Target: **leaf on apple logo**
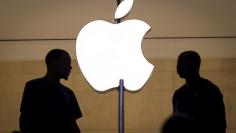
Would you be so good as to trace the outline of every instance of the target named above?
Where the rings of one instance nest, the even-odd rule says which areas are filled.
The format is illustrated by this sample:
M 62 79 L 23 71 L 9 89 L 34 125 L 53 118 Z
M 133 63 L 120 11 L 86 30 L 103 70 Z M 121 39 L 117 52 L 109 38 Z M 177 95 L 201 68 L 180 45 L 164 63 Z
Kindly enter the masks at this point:
M 123 0 L 119 5 L 116 10 L 115 15 L 115 19 L 119 19 L 125 16 L 129 13 L 131 9 L 133 4 L 133 0 Z

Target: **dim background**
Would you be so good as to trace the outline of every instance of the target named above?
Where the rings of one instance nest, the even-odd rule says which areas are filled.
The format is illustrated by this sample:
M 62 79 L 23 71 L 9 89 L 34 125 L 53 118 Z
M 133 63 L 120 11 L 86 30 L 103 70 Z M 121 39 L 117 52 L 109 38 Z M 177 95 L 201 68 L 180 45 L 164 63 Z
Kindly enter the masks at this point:
M 142 44 L 143 53 L 147 60 L 155 66 L 152 76 L 143 89 L 136 93 L 125 92 L 125 129 L 126 133 L 159 133 L 163 123 L 172 112 L 172 96 L 175 90 L 183 84 L 184 80 L 180 79 L 176 72 L 176 61 L 178 54 L 185 50 L 193 50 L 198 51 L 202 58 L 201 75 L 209 79 L 217 85 L 223 93 L 227 119 L 227 133 L 236 133 L 236 0 L 134 0 L 134 5 L 128 17 L 124 19 L 141 19 L 150 25 L 152 29 L 144 38 Z M 0 0 L 0 133 L 9 133 L 14 130 L 19 130 L 18 120 L 20 113 L 20 106 L 22 95 L 26 81 L 43 76 L 46 71 L 44 60 L 46 54 L 50 49 L 57 48 L 61 48 L 67 50 L 70 54 L 72 58 L 72 72 L 68 81 L 63 81 L 67 86 L 74 90 L 83 113 L 83 117 L 77 121 L 82 130 L 82 133 L 117 133 L 118 123 L 118 91 L 116 90 L 106 92 L 102 94 L 93 90 L 85 80 L 78 67 L 75 53 L 76 37 L 83 26 L 89 22 L 94 20 L 101 19 L 106 21 L 113 22 L 114 15 L 116 8 L 116 0 L 4 0 Z

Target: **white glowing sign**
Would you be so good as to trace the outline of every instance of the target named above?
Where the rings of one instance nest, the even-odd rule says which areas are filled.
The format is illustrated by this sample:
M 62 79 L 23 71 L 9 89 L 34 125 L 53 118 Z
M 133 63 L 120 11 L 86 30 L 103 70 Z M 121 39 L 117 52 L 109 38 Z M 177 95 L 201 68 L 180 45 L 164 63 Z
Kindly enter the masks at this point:
M 97 20 L 89 23 L 83 27 L 79 34 L 77 38 L 76 45 L 76 51 L 78 63 L 81 70 L 86 79 L 92 87 L 96 90 L 101 91 L 105 91 L 112 88 L 119 86 L 119 80 L 122 79 L 124 80 L 124 85 L 127 90 L 134 91 L 141 89 L 148 79 L 153 70 L 154 66 L 147 61 L 143 55 L 141 45 L 142 40 L 144 35 L 150 30 L 150 26 L 144 22 L 139 20 L 128 20 L 118 24 L 114 24 L 101 20 Z M 124 0 L 118 7 L 116 12 L 115 19 L 120 18 L 125 16 L 130 10 L 133 4 L 133 0 Z

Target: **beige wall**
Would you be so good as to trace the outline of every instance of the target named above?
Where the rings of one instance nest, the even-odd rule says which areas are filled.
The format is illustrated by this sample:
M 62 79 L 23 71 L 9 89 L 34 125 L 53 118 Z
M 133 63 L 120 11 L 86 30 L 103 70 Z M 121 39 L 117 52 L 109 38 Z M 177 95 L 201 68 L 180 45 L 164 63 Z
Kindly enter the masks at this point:
M 125 92 L 125 125 L 126 133 L 158 133 L 163 122 L 171 113 L 172 109 L 171 102 L 173 91 L 180 86 L 183 82 L 176 73 L 175 68 L 175 59 L 154 59 L 149 61 L 155 65 L 155 70 L 150 80 L 140 92 L 134 93 Z M 82 129 L 83 133 L 116 133 L 118 125 L 117 121 L 118 111 L 118 91 L 115 90 L 107 92 L 103 94 L 95 92 L 87 83 L 79 71 L 76 60 L 73 60 L 73 71 L 68 81 L 64 82 L 67 86 L 71 87 L 75 92 L 84 116 L 82 119 L 78 120 L 78 123 Z M 45 71 L 44 61 L 0 61 L 0 128 L 0 133 L 9 133 L 13 130 L 18 130 L 19 109 L 24 86 L 25 82 L 28 80 L 39 77 L 44 75 Z M 230 59 L 203 59 L 201 71 L 202 75 L 208 78 L 218 85 L 223 93 L 226 107 L 228 128 L 228 133 L 236 133 L 236 74 L 236 58 Z

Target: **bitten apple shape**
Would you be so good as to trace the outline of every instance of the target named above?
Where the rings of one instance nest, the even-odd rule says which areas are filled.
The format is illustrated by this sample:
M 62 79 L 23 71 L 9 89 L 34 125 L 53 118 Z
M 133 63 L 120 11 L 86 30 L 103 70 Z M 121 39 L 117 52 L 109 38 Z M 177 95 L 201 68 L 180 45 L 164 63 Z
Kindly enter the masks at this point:
M 95 90 L 100 91 L 105 91 L 115 87 L 119 87 L 119 80 L 122 79 L 124 80 L 124 85 L 127 90 L 134 91 L 141 89 L 147 81 L 151 74 L 154 66 L 147 61 L 143 55 L 141 45 L 142 40 L 145 34 L 150 30 L 150 26 L 143 21 L 133 19 L 135 20 L 128 20 L 118 24 L 114 24 L 101 20 L 92 21 L 83 27 L 78 35 L 76 43 L 76 54 L 79 66 L 84 76 L 88 82 Z M 118 7 L 115 14 L 115 18 L 118 19 L 125 16 L 130 10 L 133 4 L 133 0 L 124 0 Z
M 119 86 L 119 80 L 123 78 L 125 88 L 131 91 L 135 91 L 141 88 L 145 84 L 149 77 L 152 71 L 154 66 L 147 61 L 143 55 L 141 47 L 141 43 L 144 35 L 150 28 L 150 26 L 144 22 L 139 20 L 128 20 L 118 24 L 112 24 L 108 22 L 99 20 L 88 23 L 85 27 L 84 25 L 77 38 L 76 46 L 76 50 L 78 62 L 81 70 L 86 79 L 93 88 L 99 91 L 103 91 Z

